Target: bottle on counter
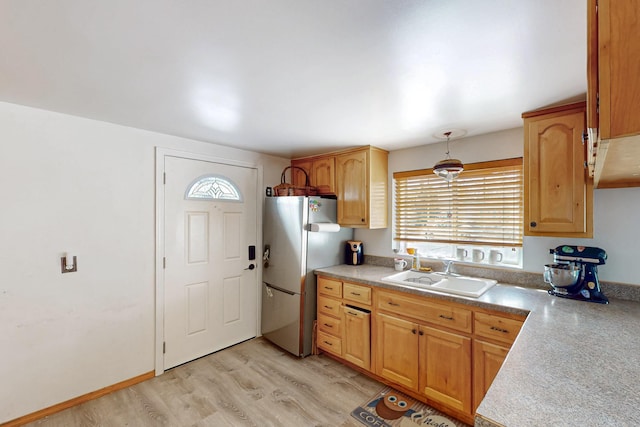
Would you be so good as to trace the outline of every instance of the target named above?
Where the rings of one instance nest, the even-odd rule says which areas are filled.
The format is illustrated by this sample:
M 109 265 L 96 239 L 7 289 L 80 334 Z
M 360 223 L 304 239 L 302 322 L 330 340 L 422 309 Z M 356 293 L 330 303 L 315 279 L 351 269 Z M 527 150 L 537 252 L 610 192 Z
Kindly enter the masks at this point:
M 407 248 L 407 253 L 412 256 L 412 265 L 411 269 L 417 271 L 421 270 L 420 269 L 420 259 L 418 251 L 416 248 Z

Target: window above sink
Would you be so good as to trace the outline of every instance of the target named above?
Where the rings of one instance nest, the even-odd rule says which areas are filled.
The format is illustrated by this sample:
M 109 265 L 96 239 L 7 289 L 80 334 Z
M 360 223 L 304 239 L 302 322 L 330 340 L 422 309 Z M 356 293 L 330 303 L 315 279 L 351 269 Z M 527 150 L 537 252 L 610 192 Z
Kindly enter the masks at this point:
M 403 242 L 395 242 L 393 250 L 396 254 L 404 256 L 412 256 L 407 253 L 407 248 L 416 248 L 421 260 L 449 260 L 453 261 L 457 264 L 464 264 L 490 266 L 506 268 L 522 269 L 523 263 L 523 251 L 521 246 L 506 247 L 502 246 L 487 246 L 464 244 L 436 243 L 422 242 Z
M 421 257 L 456 261 L 466 263 L 492 265 L 522 269 L 523 215 L 523 177 L 522 158 L 466 164 L 462 173 L 451 183 L 433 174 L 432 169 L 394 173 L 394 210 L 393 231 L 394 251 L 398 254 L 407 254 L 406 248 L 417 248 Z

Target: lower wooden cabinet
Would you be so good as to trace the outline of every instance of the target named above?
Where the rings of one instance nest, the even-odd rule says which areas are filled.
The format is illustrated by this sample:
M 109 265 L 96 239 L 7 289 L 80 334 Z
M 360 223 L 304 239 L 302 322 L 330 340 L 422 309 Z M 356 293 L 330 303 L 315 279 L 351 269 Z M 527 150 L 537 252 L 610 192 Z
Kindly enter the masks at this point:
M 370 335 L 370 313 L 350 306 L 343 306 L 342 319 L 343 328 L 342 339 L 343 343 L 342 348 L 343 354 L 343 358 L 357 366 L 369 370 L 371 366 Z
M 419 331 L 420 340 L 419 357 L 419 388 L 427 397 L 457 410 L 467 413 L 471 412 L 472 399 L 471 372 L 471 341 L 470 337 L 425 326 L 420 326 Z
M 376 315 L 377 338 L 376 361 L 376 374 L 393 382 L 419 392 L 429 398 L 459 411 L 469 413 L 471 409 L 471 338 L 460 334 L 444 331 L 382 313 Z
M 477 312 L 474 316 L 474 330 L 476 337 L 473 343 L 473 409 L 477 408 L 501 367 L 507 355 L 523 324 L 523 320 L 489 313 Z
M 509 351 L 509 347 L 490 343 L 476 339 L 473 343 L 473 407 L 477 408 L 482 400 L 502 365 Z
M 414 390 L 418 391 L 419 336 L 417 323 L 397 318 L 389 315 L 378 313 L 375 317 L 377 330 L 376 367 L 376 374 L 393 382 Z
M 342 357 L 342 318 L 341 314 L 342 302 L 342 282 L 337 280 L 322 277 L 318 277 L 317 282 L 317 329 L 316 344 L 319 349 L 326 351 L 336 356 Z
M 372 291 L 370 287 L 320 276 L 317 279 L 317 335 L 316 344 L 319 349 L 337 356 L 353 364 L 366 370 L 371 370 L 371 313 L 370 308 Z
M 473 422 L 473 415 L 498 372 L 523 324 L 523 317 L 447 301 L 330 279 L 318 280 L 318 347 L 375 375 L 377 379 L 418 396 L 442 410 L 466 422 Z

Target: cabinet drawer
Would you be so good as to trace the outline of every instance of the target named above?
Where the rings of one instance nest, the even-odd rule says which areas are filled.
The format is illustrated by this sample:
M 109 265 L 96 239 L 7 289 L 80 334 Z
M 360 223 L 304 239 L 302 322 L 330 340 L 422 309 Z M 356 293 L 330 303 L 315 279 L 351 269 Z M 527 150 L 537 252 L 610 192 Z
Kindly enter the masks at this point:
M 330 279 L 323 277 L 318 277 L 317 282 L 318 292 L 323 295 L 332 296 L 338 298 L 342 298 L 342 282 L 337 280 Z
M 472 329 L 472 311 L 457 307 L 454 307 L 443 304 L 428 302 L 422 302 L 422 304 L 425 308 L 423 319 L 441 326 L 450 328 L 465 332 L 471 333 Z
M 319 313 L 325 314 L 339 318 L 340 318 L 340 313 L 341 301 L 330 298 L 320 295 L 318 299 L 317 305 Z
M 343 297 L 345 300 L 349 300 L 362 303 L 367 305 L 371 305 L 371 288 L 364 286 L 354 284 L 350 283 L 343 283 Z
M 317 338 L 317 347 L 324 350 L 332 353 L 338 356 L 342 356 L 342 345 L 341 338 L 330 335 L 325 333 L 321 331 L 318 331 Z
M 423 300 L 418 297 L 406 296 L 380 291 L 377 300 L 377 308 L 383 310 L 420 320 L 429 322 L 449 328 L 470 333 L 472 329 L 472 312 L 465 309 Z
M 507 318 L 495 315 L 482 313 L 476 313 L 474 325 L 476 335 L 482 336 L 511 344 L 515 339 L 521 329 L 523 322 L 519 320 Z
M 330 334 L 337 337 L 341 337 L 341 319 L 329 316 L 322 314 L 318 314 L 318 330 Z

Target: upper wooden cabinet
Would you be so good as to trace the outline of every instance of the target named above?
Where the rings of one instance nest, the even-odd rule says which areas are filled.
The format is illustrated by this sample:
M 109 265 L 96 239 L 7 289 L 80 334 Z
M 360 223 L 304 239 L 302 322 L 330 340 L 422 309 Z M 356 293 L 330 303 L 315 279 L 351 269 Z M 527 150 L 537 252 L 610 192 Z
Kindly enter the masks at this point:
M 291 165 L 291 183 L 296 186 L 307 186 L 305 185 L 313 186 L 313 176 L 312 172 L 313 168 L 313 161 L 305 159 L 300 159 L 298 160 L 292 160 Z M 299 169 L 304 169 L 304 173 L 302 170 Z
M 338 224 L 348 227 L 378 229 L 387 227 L 387 192 L 388 170 L 388 152 L 372 147 L 364 148 L 336 155 L 336 179 L 338 214 Z
M 320 194 L 335 194 L 335 156 L 327 156 L 310 159 L 295 159 L 290 163 L 294 166 L 304 169 L 308 174 L 310 186 L 318 187 Z M 292 175 L 292 184 L 298 186 L 305 186 L 305 176 L 303 172 L 294 168 Z
M 640 3 L 636 0 L 588 0 L 588 100 L 587 125 L 589 129 L 589 156 L 590 172 L 594 179 L 596 188 L 607 188 L 640 186 L 640 177 L 637 173 L 640 166 L 640 86 L 640 38 L 636 36 L 640 31 Z
M 585 131 L 585 103 L 581 102 L 522 114 L 524 123 L 524 234 L 534 236 L 579 237 L 592 237 L 593 181 L 588 176 L 585 166 L 585 147 L 583 143 L 583 135 Z
M 370 146 L 308 158 L 294 159 L 291 164 L 302 168 L 308 173 L 311 185 L 319 188 L 319 194 L 335 194 L 337 199 L 338 222 L 342 227 L 369 228 L 374 229 L 387 227 L 387 193 L 388 171 L 388 152 Z M 297 185 L 304 185 L 304 175 L 301 171 L 294 169 L 292 173 L 292 184 Z

